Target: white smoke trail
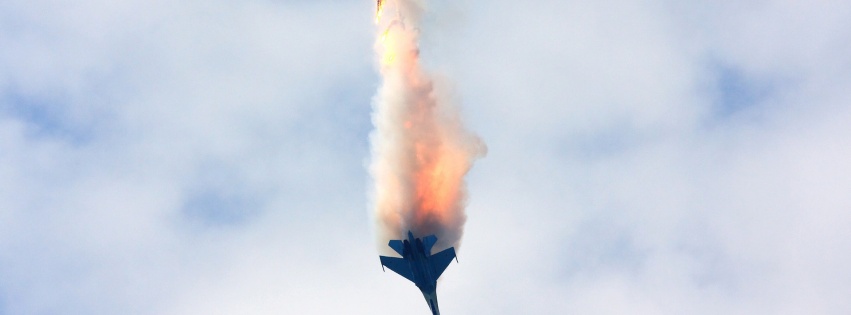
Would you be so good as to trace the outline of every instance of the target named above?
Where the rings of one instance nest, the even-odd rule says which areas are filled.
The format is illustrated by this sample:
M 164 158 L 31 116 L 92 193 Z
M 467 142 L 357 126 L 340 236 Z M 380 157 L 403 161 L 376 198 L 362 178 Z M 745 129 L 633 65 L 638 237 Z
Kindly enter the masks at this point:
M 459 245 L 466 217 L 464 209 L 466 196 L 464 177 L 471 167 L 474 160 L 485 153 L 485 146 L 479 138 L 465 129 L 461 122 L 458 108 L 443 85 L 421 68 L 418 43 L 420 17 L 425 13 L 422 1 L 406 0 L 383 0 L 377 19 L 378 29 L 376 49 L 383 82 L 374 100 L 373 122 L 376 128 L 371 135 L 372 155 L 371 172 L 374 179 L 374 208 L 379 248 L 384 251 L 388 239 L 399 239 L 409 230 L 419 237 L 435 233 L 439 239 L 438 248 Z

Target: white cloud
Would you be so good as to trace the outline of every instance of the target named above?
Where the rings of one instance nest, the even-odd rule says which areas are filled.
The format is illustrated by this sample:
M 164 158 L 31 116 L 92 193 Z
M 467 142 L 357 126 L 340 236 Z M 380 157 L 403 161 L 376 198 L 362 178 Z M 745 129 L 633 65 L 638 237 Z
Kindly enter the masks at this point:
M 438 293 L 444 313 L 475 313 L 842 314 L 851 310 L 846 298 L 851 292 L 849 216 L 851 178 L 849 134 L 849 6 L 833 1 L 799 3 L 782 1 L 681 3 L 655 2 L 540 2 L 492 1 L 487 4 L 437 2 L 426 43 L 443 47 L 423 48 L 428 62 L 456 81 L 467 123 L 488 142 L 489 154 L 475 166 L 470 177 L 469 219 L 458 263 L 448 268 Z M 0 10 L 0 314 L 255 314 L 260 313 L 361 314 L 428 311 L 414 287 L 391 273 L 380 274 L 366 209 L 369 102 L 378 83 L 372 64 L 371 2 L 209 2 L 5 1 Z M 756 88 L 765 89 L 736 108 L 719 111 L 719 106 Z M 741 80 L 741 87 L 725 91 L 721 67 Z

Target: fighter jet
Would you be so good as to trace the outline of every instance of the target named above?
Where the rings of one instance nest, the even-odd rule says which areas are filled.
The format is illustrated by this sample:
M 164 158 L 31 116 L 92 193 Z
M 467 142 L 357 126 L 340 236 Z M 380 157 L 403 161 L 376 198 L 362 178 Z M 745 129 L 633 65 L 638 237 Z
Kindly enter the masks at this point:
M 436 293 L 436 281 L 454 258 L 457 262 L 454 246 L 432 255 L 431 251 L 437 240 L 436 236 L 432 235 L 417 239 L 409 230 L 407 240 L 391 240 L 388 245 L 398 253 L 402 258 L 379 256 L 383 268 L 385 266 L 400 275 L 413 282 L 422 292 L 430 308 L 433 315 L 440 315 Z

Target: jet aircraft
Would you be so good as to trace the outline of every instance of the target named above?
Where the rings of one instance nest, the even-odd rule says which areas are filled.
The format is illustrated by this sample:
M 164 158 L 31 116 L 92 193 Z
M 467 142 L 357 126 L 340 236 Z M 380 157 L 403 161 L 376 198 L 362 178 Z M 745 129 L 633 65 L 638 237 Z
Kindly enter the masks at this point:
M 436 293 L 436 284 L 437 280 L 454 258 L 457 262 L 454 246 L 432 255 L 431 251 L 437 240 L 436 236 L 432 235 L 417 239 L 409 230 L 407 240 L 391 240 L 388 245 L 398 253 L 403 258 L 380 256 L 382 268 L 386 267 L 411 281 L 420 289 L 430 308 L 433 315 L 440 315 Z

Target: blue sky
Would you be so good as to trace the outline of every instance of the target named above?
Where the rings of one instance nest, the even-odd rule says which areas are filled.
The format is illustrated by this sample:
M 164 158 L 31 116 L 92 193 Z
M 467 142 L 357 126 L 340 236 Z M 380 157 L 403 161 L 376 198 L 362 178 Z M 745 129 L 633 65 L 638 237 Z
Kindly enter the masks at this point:
M 437 291 L 444 314 L 844 314 L 851 312 L 851 253 L 851 163 L 851 76 L 851 5 L 833 1 L 694 1 L 542 1 L 534 3 L 425 0 L 431 14 L 423 26 L 423 59 L 435 73 L 453 82 L 467 125 L 488 144 L 488 155 L 477 162 L 469 176 L 468 221 L 457 264 L 449 266 Z M 380 270 L 369 211 L 370 180 L 368 171 L 371 100 L 380 82 L 373 61 L 372 1 L 10 1 L 0 3 L 0 314 L 428 314 L 418 290 L 403 279 Z

